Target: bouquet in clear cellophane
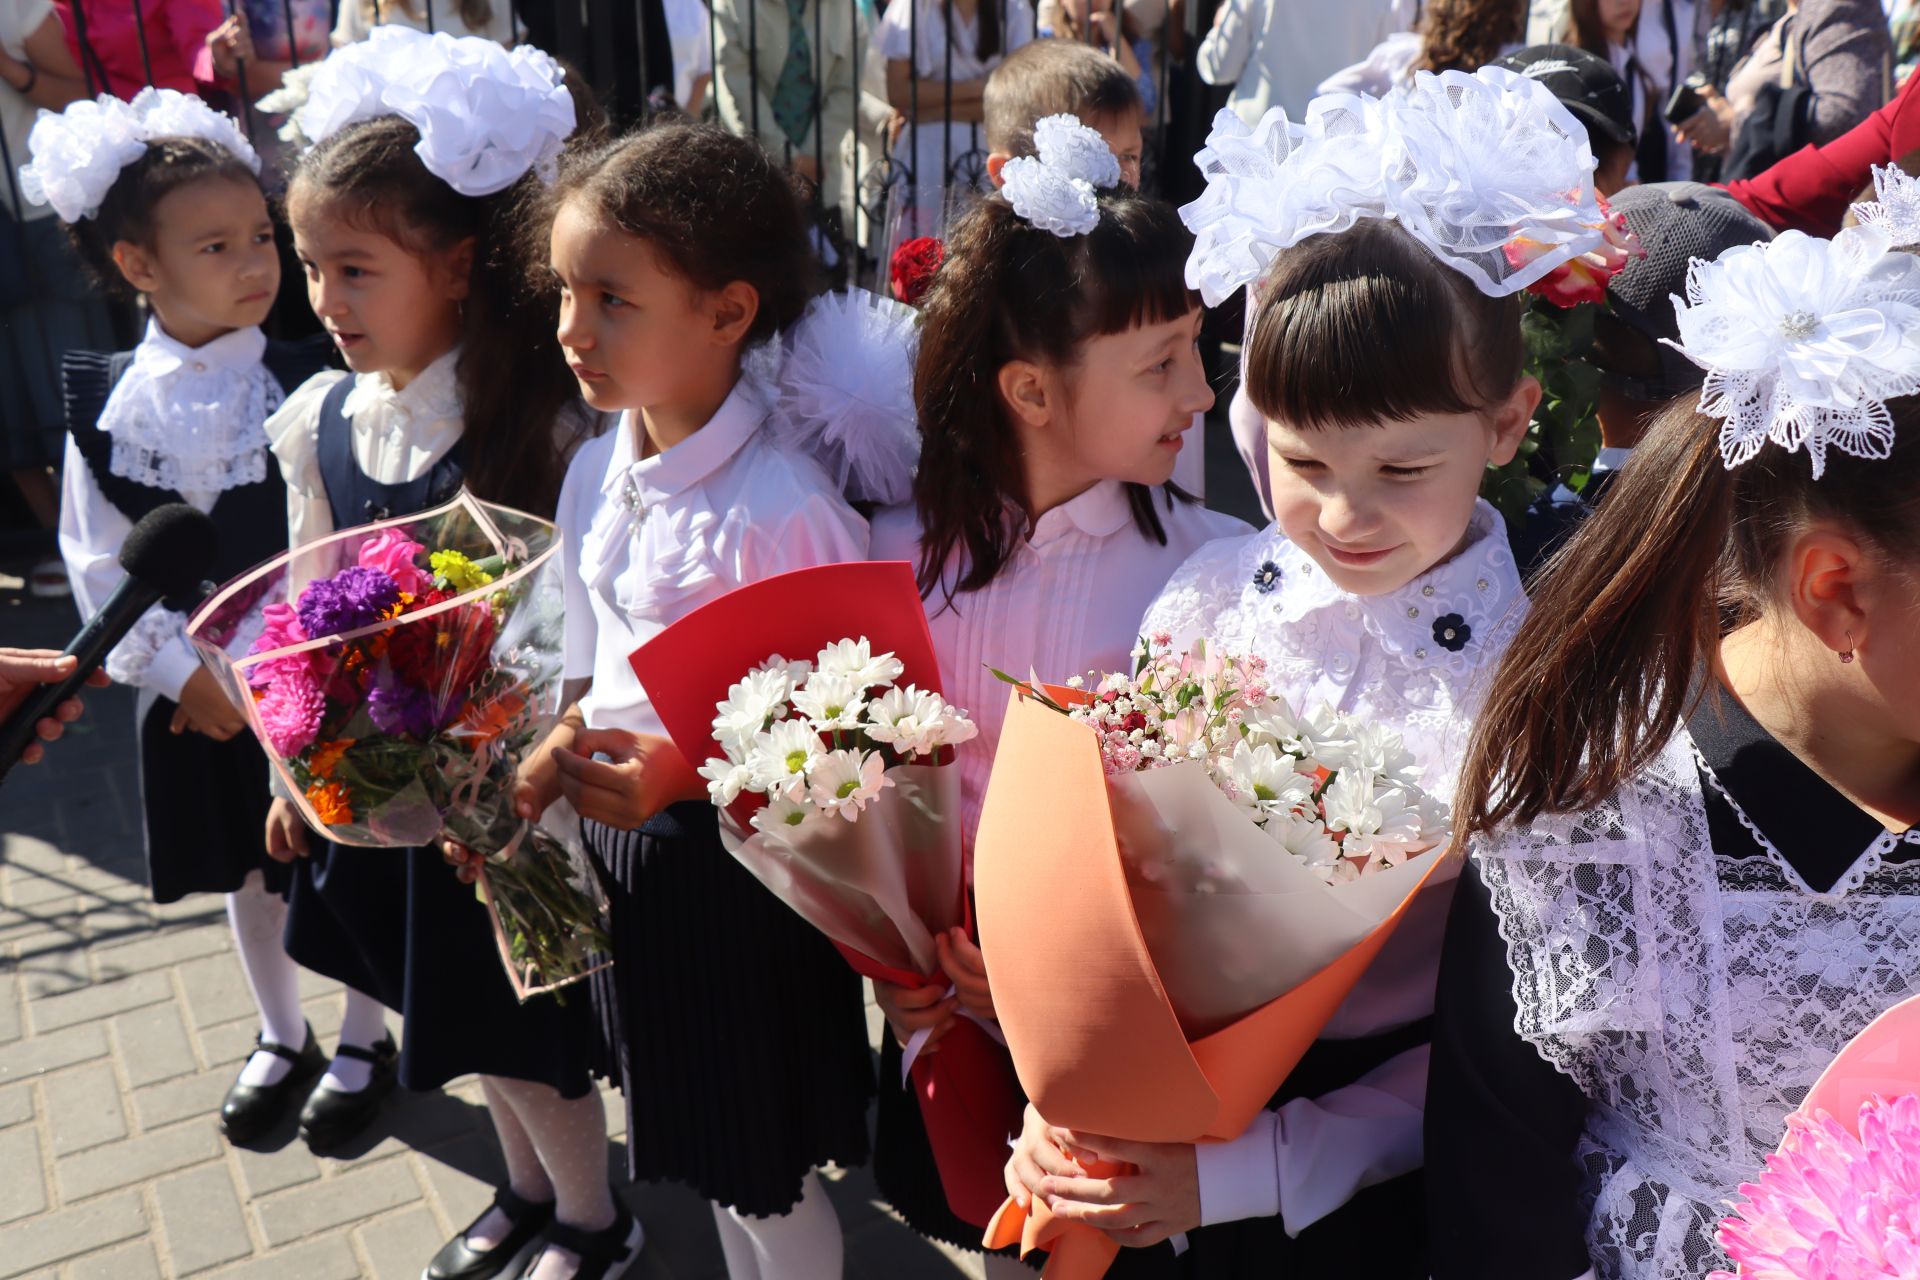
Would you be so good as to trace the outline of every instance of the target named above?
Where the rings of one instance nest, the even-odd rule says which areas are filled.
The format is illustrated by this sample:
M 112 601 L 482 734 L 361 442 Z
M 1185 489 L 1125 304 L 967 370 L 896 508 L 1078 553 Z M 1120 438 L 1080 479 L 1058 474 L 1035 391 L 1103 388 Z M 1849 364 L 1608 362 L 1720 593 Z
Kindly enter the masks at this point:
M 549 522 L 474 498 L 464 490 L 441 508 L 334 533 L 284 554 L 223 586 L 197 611 L 188 628 L 202 661 L 221 682 L 265 748 L 280 785 L 313 830 L 342 845 L 402 848 L 455 840 L 485 857 L 476 891 L 491 915 L 503 964 L 519 998 L 555 991 L 606 964 L 605 900 L 566 804 L 557 804 L 535 825 L 516 815 L 512 794 L 519 765 L 554 726 L 561 711 L 564 602 L 558 532 Z M 232 657 L 221 643 L 244 614 L 264 612 L 264 627 L 243 657 Z
M 1416 784 L 1415 761 L 1396 734 L 1327 707 L 1301 713 L 1268 693 L 1260 660 L 1214 652 L 1203 642 L 1179 654 L 1161 637 L 1140 649 L 1138 670 L 1055 687 L 1015 681 L 976 837 L 974 870 L 981 939 L 996 1009 L 1022 1085 L 1049 1124 L 1152 1144 L 1230 1141 L 1240 1135 L 1283 1083 L 1384 945 L 1415 894 L 1441 862 L 1448 812 Z M 984 1238 L 987 1246 L 1048 1250 L 1047 1280 L 1091 1280 L 1104 1274 L 1119 1248 L 1106 1234 L 1006 1200 Z
M 708 777 L 725 847 L 767 889 L 831 940 L 853 968 L 867 978 L 900 986 L 946 985 L 932 938 L 955 926 L 969 926 L 954 750 L 969 750 L 975 726 L 941 697 L 939 670 L 911 565 L 876 562 L 819 566 L 763 579 L 691 612 L 636 651 L 630 661 L 676 747 Z M 961 1219 L 985 1227 L 1005 1193 L 1001 1173 L 1009 1137 L 1018 1127 L 1021 1102 L 996 1029 L 961 1017 L 930 1055 L 909 1044 L 906 1060 L 948 1204 Z

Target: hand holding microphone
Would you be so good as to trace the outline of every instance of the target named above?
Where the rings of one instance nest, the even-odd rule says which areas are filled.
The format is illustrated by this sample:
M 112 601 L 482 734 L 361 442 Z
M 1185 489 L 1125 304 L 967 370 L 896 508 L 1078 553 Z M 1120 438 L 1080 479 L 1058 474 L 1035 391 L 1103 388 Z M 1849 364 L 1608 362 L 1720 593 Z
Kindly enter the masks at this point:
M 0 647 L 0 719 L 9 719 L 36 687 L 63 681 L 77 673 L 77 659 L 53 650 L 29 650 Z M 58 740 L 67 724 L 77 720 L 83 711 L 79 697 L 70 697 L 58 703 L 51 714 L 40 718 L 33 724 L 38 741 L 32 741 L 20 752 L 19 763 L 38 764 L 45 754 L 41 743 Z M 110 683 L 104 672 L 96 670 L 86 676 L 85 684 L 101 688 Z

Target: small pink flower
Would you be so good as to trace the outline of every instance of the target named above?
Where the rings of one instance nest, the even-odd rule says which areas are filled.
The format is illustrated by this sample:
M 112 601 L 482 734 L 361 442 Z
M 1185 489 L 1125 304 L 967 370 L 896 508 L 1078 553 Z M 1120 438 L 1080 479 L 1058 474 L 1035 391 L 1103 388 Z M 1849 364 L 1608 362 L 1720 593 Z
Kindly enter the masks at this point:
M 383 530 L 360 548 L 358 562 L 361 567 L 374 569 L 385 574 L 404 592 L 419 598 L 432 584 L 432 577 L 418 565 L 417 558 L 426 550 L 423 546 L 407 538 L 396 527 Z
M 269 746 L 281 757 L 294 757 L 311 745 L 319 730 L 326 708 L 325 699 L 318 684 L 309 672 L 295 668 L 280 673 L 266 689 L 256 706 Z

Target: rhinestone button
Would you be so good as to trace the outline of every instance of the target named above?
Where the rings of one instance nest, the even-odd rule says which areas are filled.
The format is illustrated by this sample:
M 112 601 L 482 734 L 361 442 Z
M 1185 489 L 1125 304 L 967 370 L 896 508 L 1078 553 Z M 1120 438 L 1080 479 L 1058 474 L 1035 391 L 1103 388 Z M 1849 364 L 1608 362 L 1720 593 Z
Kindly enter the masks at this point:
M 1422 586 L 1421 593 L 1423 597 L 1431 598 L 1435 593 L 1435 588 L 1431 585 Z
M 1428 655 L 1428 651 L 1423 647 L 1415 649 L 1415 656 L 1419 659 L 1425 659 Z
M 1357 619 L 1360 615 L 1360 610 L 1358 606 L 1349 602 L 1344 608 L 1345 616 L 1349 619 Z
M 1419 609 L 1415 606 L 1410 606 L 1407 611 L 1407 616 L 1410 618 L 1419 618 Z
M 1490 584 L 1487 579 L 1481 578 L 1476 583 L 1477 590 L 1481 592 L 1485 592 L 1490 589 Z

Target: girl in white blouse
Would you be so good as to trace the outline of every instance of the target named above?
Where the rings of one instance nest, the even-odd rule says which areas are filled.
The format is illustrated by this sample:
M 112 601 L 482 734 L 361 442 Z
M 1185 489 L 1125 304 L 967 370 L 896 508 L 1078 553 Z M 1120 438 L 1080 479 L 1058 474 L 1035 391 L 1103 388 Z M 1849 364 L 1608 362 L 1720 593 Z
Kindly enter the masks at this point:
M 843 1273 L 841 1227 L 814 1168 L 865 1160 L 871 1079 L 860 981 L 829 943 L 726 853 L 704 783 L 673 747 L 627 656 L 691 610 L 758 579 L 808 566 L 865 559 L 869 532 L 818 463 L 780 443 L 771 389 L 742 369 L 743 356 L 801 317 L 816 273 L 802 211 L 782 170 L 754 143 L 713 126 L 669 124 L 584 149 L 568 158 L 550 195 L 550 263 L 561 295 L 560 341 L 587 402 L 622 414 L 618 430 L 585 446 L 568 471 L 559 510 L 568 591 L 566 673 L 585 692 L 522 779 L 528 813 L 564 795 L 578 811 L 610 897 L 613 966 L 594 979 L 592 999 L 608 1044 L 607 1070 L 627 1096 L 629 1165 L 635 1179 L 683 1181 L 710 1202 L 733 1280 L 835 1279 Z
M 294 546 L 331 531 L 429 508 L 465 486 L 483 498 L 541 514 L 552 511 L 566 459 L 559 442 L 586 420 L 552 333 L 552 308 L 526 296 L 511 214 L 539 181 L 533 167 L 571 131 L 575 110 L 556 65 L 525 57 L 508 74 L 505 52 L 478 38 L 432 40 L 403 28 L 381 27 L 370 40 L 333 53 L 317 74 L 311 100 L 332 110 L 301 125 L 317 141 L 299 159 L 286 204 L 312 307 L 352 372 L 319 374 L 298 390 L 267 425 L 287 488 L 287 521 Z M 584 1279 L 638 1250 L 639 1225 L 614 1203 L 605 1167 L 603 1106 L 592 1082 L 594 1035 L 586 999 L 518 1001 L 500 969 L 488 914 L 436 849 L 360 849 L 311 840 L 289 802 L 276 799 L 267 834 L 269 851 L 296 864 L 286 942 L 294 957 L 349 987 L 340 1051 L 301 1116 L 308 1145 L 326 1150 L 368 1123 L 395 1082 L 419 1091 L 478 1073 L 507 1165 L 508 1185 L 426 1265 L 427 1280 L 483 1280 L 501 1271 L 537 1237 L 552 1245 L 529 1275 L 545 1280 Z M 385 1034 L 383 1005 L 404 1015 L 403 1045 Z M 394 91 L 395 86 L 430 80 L 425 95 Z M 473 119 L 494 126 L 478 135 L 465 125 Z
M 1203 310 L 1182 276 L 1191 240 L 1173 208 L 1115 185 L 1100 194 L 1091 231 L 1064 235 L 1033 225 L 1001 194 L 986 199 L 955 226 L 936 284 L 926 300 L 915 389 L 923 444 L 913 504 L 884 510 L 874 519 L 873 558 L 915 562 L 947 697 L 970 710 L 981 737 L 960 752 L 964 843 L 970 847 L 1010 690 L 988 667 L 1053 679 L 1130 667 L 1140 614 L 1178 564 L 1207 541 L 1248 530 L 1239 520 L 1207 510 L 1168 482 L 1182 449 L 1199 447 L 1191 428 L 1213 400 L 1195 345 Z M 916 1101 L 900 1087 L 900 1045 L 917 1029 L 946 1027 L 960 1002 L 975 1016 L 993 1016 L 981 957 L 962 929 L 935 939 L 959 998 L 941 999 L 940 989 L 875 986 L 894 1033 L 883 1052 L 875 1172 L 883 1193 L 916 1230 L 960 1247 L 978 1249 L 981 1229 L 958 1220 L 946 1205 Z M 1018 1262 L 990 1256 L 988 1275 L 1027 1273 Z M 1076 123 L 1102 149 L 1100 135 Z
M 116 557 L 134 524 L 161 504 L 187 502 L 211 516 L 219 533 L 218 579 L 230 578 L 284 548 L 284 498 L 261 425 L 291 385 L 321 363 L 318 349 L 270 343 L 260 329 L 281 281 L 272 220 L 258 177 L 259 160 L 234 123 L 193 98 L 149 92 L 133 104 L 87 101 L 34 127 L 22 185 L 52 203 L 93 274 L 111 291 L 144 302 L 146 336 L 130 354 L 67 351 L 63 363 L 69 430 L 62 480 L 60 544 L 82 616 L 93 614 L 125 577 Z M 153 897 L 164 904 L 196 892 L 224 892 L 242 966 L 260 1014 L 260 1038 L 222 1106 L 222 1130 L 233 1143 L 251 1142 L 275 1126 L 325 1062 L 300 1009 L 297 967 L 281 945 L 287 874 L 265 856 L 258 834 L 268 803 L 266 758 L 185 635 L 187 601 L 153 606 L 106 659 L 107 674 L 140 690 L 136 715 L 146 859 Z M 89 172 L 71 161 L 96 150 L 110 154 L 112 132 L 135 139 L 121 165 Z M 228 637 L 241 652 L 249 636 Z

